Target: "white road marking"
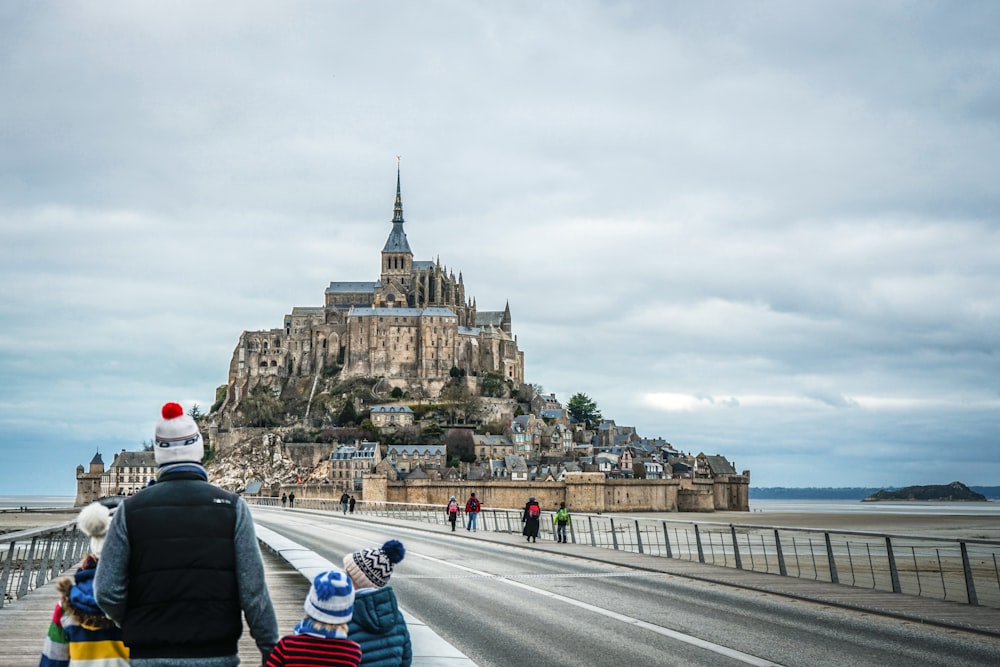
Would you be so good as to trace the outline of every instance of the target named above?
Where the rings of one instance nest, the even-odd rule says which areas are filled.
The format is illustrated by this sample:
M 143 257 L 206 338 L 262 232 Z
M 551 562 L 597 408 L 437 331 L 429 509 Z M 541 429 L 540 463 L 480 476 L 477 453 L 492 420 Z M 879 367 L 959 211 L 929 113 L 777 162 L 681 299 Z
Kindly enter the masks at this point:
M 568 604 L 674 639 L 757 667 L 781 667 L 780 664 L 679 632 L 632 617 L 599 607 L 555 593 L 530 586 L 503 575 L 496 575 L 423 554 L 408 551 L 407 555 L 424 559 L 442 565 L 465 571 L 475 575 L 489 577 L 535 594 L 555 599 Z

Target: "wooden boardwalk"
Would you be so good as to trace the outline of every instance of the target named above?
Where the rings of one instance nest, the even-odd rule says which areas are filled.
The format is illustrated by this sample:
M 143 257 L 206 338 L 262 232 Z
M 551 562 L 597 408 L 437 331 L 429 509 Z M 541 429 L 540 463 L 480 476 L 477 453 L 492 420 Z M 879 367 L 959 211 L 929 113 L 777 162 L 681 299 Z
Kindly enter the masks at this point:
M 49 622 L 58 598 L 54 589 L 53 581 L 0 610 L 0 664 L 4 667 L 37 667 Z M 304 615 L 303 603 L 309 588 L 309 582 L 281 558 L 265 550 L 263 554 L 267 584 L 270 591 L 278 622 L 279 635 L 287 634 Z M 246 665 L 260 665 L 259 654 L 246 626 L 238 648 L 242 663 Z

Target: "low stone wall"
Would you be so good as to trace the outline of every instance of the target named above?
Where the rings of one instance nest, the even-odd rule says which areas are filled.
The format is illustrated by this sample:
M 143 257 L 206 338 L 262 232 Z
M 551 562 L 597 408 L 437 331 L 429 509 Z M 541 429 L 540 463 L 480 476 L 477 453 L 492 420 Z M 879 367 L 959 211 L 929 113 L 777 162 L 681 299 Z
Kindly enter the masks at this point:
M 724 511 L 749 511 L 748 494 L 748 478 L 740 476 L 710 480 L 673 479 L 669 480 L 608 480 L 600 473 L 571 473 L 566 476 L 566 482 L 531 482 L 509 481 L 472 482 L 464 481 L 451 482 L 426 480 L 390 481 L 379 475 L 364 475 L 364 499 L 373 501 L 438 505 L 445 506 L 452 494 L 463 504 L 473 491 L 485 507 L 504 508 L 522 508 L 530 496 L 534 496 L 544 509 L 556 509 L 562 501 L 576 511 L 587 512 L 666 511 L 701 512 Z

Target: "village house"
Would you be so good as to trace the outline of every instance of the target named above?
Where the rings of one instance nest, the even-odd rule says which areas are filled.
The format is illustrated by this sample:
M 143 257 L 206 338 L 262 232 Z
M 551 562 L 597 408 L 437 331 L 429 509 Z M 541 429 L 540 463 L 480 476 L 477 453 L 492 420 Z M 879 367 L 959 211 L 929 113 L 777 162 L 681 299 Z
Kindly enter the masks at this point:
M 371 408 L 369 417 L 373 425 L 381 429 L 387 429 L 391 430 L 399 428 L 413 425 L 414 421 L 414 414 L 412 410 L 409 406 L 401 405 L 376 405 Z
M 346 491 L 362 491 L 362 476 L 371 471 L 381 460 L 381 453 L 378 443 L 367 441 L 359 441 L 352 445 L 340 445 L 330 454 L 330 482 Z
M 388 459 L 398 473 L 404 474 L 409 473 L 419 466 L 425 469 L 432 468 L 438 468 L 442 469 L 447 465 L 446 447 L 442 444 L 435 445 L 393 445 L 388 447 L 386 458 Z
M 511 438 L 506 435 L 493 435 L 489 434 L 483 435 L 473 434 L 473 441 L 474 451 L 480 461 L 485 461 L 499 459 L 510 454 L 515 453 L 515 447 Z
M 157 477 L 158 468 L 153 451 L 128 451 L 124 450 L 115 455 L 114 460 L 107 472 L 102 475 L 101 488 L 102 497 L 113 496 L 125 496 L 132 495 L 145 487 Z

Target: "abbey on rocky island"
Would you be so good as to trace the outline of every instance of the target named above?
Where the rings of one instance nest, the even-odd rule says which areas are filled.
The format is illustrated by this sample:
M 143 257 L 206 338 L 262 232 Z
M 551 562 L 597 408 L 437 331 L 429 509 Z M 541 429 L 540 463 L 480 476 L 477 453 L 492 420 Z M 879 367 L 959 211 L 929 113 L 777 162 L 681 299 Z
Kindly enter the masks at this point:
M 380 278 L 372 282 L 331 282 L 326 289 L 323 306 L 292 308 L 280 329 L 242 332 L 230 363 L 226 404 L 238 403 L 243 395 L 260 381 L 315 376 L 330 370 L 338 370 L 342 378 L 379 377 L 386 383 L 381 389 L 421 390 L 429 397 L 436 396 L 456 372 L 473 377 L 494 371 L 517 387 L 524 382 L 524 358 L 512 333 L 509 302 L 502 311 L 478 311 L 475 298 L 467 298 L 463 277 L 442 267 L 440 261 L 415 261 L 405 233 L 399 169 L 391 231 L 381 252 Z

